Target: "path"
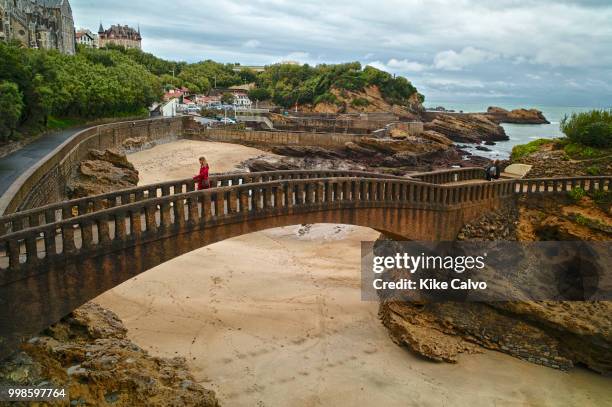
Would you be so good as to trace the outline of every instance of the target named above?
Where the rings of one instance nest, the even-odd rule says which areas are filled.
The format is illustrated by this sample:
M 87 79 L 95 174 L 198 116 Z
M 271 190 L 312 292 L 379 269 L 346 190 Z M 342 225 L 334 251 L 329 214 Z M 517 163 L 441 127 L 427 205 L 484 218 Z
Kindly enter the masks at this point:
M 77 127 L 51 133 L 42 136 L 20 149 L 0 159 L 0 196 L 5 193 L 15 180 L 23 173 L 34 165 L 41 161 L 44 157 L 72 136 L 87 127 Z

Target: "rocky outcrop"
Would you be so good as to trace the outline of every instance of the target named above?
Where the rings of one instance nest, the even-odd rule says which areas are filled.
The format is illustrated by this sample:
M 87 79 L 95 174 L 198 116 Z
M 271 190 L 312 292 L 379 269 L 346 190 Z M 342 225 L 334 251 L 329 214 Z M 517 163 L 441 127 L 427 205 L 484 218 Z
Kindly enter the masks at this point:
M 128 339 L 126 335 L 127 330 L 115 314 L 93 303 L 88 303 L 22 346 L 22 351 L 0 364 L 0 382 L 8 385 L 34 386 L 46 383 L 45 387 L 65 388 L 70 398 L 65 405 L 86 405 L 95 406 L 110 405 L 119 407 L 182 406 L 219 406 L 214 393 L 198 384 L 188 370 L 185 359 L 179 358 L 170 359 L 153 357 Z
M 517 109 L 509 111 L 499 107 L 489 107 L 487 110 L 487 116 L 498 123 L 532 124 L 548 124 L 550 123 L 545 117 L 542 112 L 536 109 Z
M 527 173 L 526 178 L 564 177 L 581 176 L 589 176 L 607 174 L 612 174 L 612 156 L 601 157 L 593 159 L 575 160 L 570 159 L 561 147 L 553 141 L 549 144 L 541 145 L 537 151 L 517 159 L 516 163 L 526 164 L 532 166 L 531 170 Z
M 437 361 L 456 362 L 458 354 L 466 352 L 471 353 L 476 351 L 474 345 L 500 351 L 530 362 L 564 370 L 570 369 L 579 362 L 600 373 L 612 373 L 612 302 L 588 302 L 456 303 L 452 302 L 430 303 L 381 303 L 380 314 L 394 341 L 430 359 Z
M 418 120 L 418 113 L 422 111 L 423 107 L 418 93 L 413 94 L 409 99 L 406 106 L 392 104 L 385 100 L 381 93 L 377 85 L 366 86 L 362 91 L 351 91 L 335 88 L 330 91 L 336 99 L 335 103 L 325 102 L 321 102 L 311 107 L 304 106 L 302 110 L 309 110 L 313 112 L 329 114 L 352 113 L 371 113 L 378 112 L 391 113 L 397 115 L 400 119 Z
M 465 161 L 464 156 L 468 154 L 455 147 L 451 141 L 442 135 L 426 132 L 417 136 L 413 136 L 403 133 L 394 137 L 383 138 L 365 137 L 356 142 L 349 142 L 342 148 L 324 148 L 316 146 L 295 146 L 281 145 L 269 147 L 270 151 L 283 157 L 266 157 L 263 162 L 260 158 L 253 160 L 247 160 L 243 165 L 252 171 L 263 170 L 303 168 L 312 169 L 345 169 L 366 170 L 380 172 L 391 172 L 397 175 L 402 175 L 415 171 L 426 171 L 435 168 L 446 168 L 452 165 L 466 166 L 485 165 L 476 155 Z
M 139 179 L 138 172 L 131 163 L 127 160 L 126 155 L 115 149 L 108 149 L 104 151 L 94 150 L 90 150 L 88 158 L 77 164 L 67 184 L 67 193 L 69 198 L 78 198 L 110 192 L 114 190 L 128 188 L 136 186 Z
M 455 142 L 480 144 L 485 141 L 503 141 L 509 139 L 502 127 L 485 115 L 481 114 L 436 114 L 433 120 L 424 124 L 425 131 L 441 135 Z
M 387 299 L 380 304 L 380 316 L 395 342 L 435 361 L 456 362 L 459 354 L 475 352 L 474 345 L 503 352 L 524 360 L 554 368 L 567 370 L 579 363 L 597 372 L 608 374 L 612 372 L 612 302 L 559 302 L 547 301 L 529 302 L 459 303 L 451 302 L 429 303 L 395 302 Z M 587 196 L 576 202 L 568 196 L 543 196 L 521 201 L 493 213 L 484 215 L 479 219 L 464 226 L 458 235 L 457 240 L 515 240 L 522 241 L 545 240 L 585 240 L 608 241 L 612 238 L 612 218 L 609 207 L 603 207 Z

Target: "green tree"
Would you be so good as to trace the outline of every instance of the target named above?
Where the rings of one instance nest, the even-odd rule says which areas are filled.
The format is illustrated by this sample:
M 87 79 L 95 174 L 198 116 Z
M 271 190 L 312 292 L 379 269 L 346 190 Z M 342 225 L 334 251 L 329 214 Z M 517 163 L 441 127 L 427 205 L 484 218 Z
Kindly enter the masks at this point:
M 224 93 L 221 98 L 221 102 L 224 104 L 233 104 L 235 99 L 233 94 L 228 92 L 226 93 Z
M 602 148 L 608 148 L 612 147 L 612 110 L 592 110 L 592 111 L 574 114 L 569 117 L 564 117 L 560 125 L 561 130 L 567 137 L 570 141 L 586 146 Z
M 12 138 L 19 122 L 24 107 L 23 96 L 19 90 L 18 85 L 12 82 L 4 81 L 0 83 L 0 136 L 4 142 L 11 138 Z

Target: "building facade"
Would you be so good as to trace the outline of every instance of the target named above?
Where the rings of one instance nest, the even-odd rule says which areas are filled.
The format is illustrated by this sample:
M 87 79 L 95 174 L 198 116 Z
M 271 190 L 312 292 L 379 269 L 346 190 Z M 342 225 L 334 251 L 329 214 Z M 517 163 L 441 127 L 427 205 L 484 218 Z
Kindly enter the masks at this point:
M 69 0 L 0 0 L 0 41 L 20 41 L 24 46 L 37 49 L 56 49 L 65 54 L 75 54 L 75 32 L 73 16 Z
M 109 44 L 112 44 L 122 46 L 126 48 L 134 48 L 141 49 L 141 44 L 142 38 L 140 32 L 140 28 L 136 30 L 126 25 L 123 26 L 119 25 L 112 25 L 109 29 L 105 30 L 102 24 L 100 24 L 98 35 L 99 47 L 102 48 Z
M 76 32 L 76 43 L 89 47 L 94 48 L 98 48 L 98 35 L 93 33 L 87 29 L 81 29 Z

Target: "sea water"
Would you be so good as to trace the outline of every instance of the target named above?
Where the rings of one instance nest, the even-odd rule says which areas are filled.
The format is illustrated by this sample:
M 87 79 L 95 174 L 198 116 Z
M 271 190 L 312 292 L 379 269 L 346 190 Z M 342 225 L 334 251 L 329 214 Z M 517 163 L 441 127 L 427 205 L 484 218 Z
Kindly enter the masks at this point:
M 524 108 L 529 109 L 534 108 L 542 112 L 550 124 L 531 125 L 525 124 L 502 124 L 510 140 L 497 142 L 495 146 L 485 146 L 493 151 L 488 152 L 476 150 L 474 144 L 457 143 L 468 147 L 463 149 L 475 155 L 487 157 L 493 159 L 508 159 L 514 145 L 525 144 L 536 139 L 545 138 L 550 139 L 564 136 L 560 129 L 560 123 L 565 116 L 569 116 L 573 113 L 578 113 L 592 110 L 598 108 L 582 107 L 532 106 L 528 105 L 496 104 L 462 103 L 429 101 L 425 103 L 425 108 L 434 108 L 438 106 L 442 106 L 448 110 L 454 110 L 457 112 L 472 113 L 485 112 L 489 106 L 497 106 L 509 110 L 520 108 Z

